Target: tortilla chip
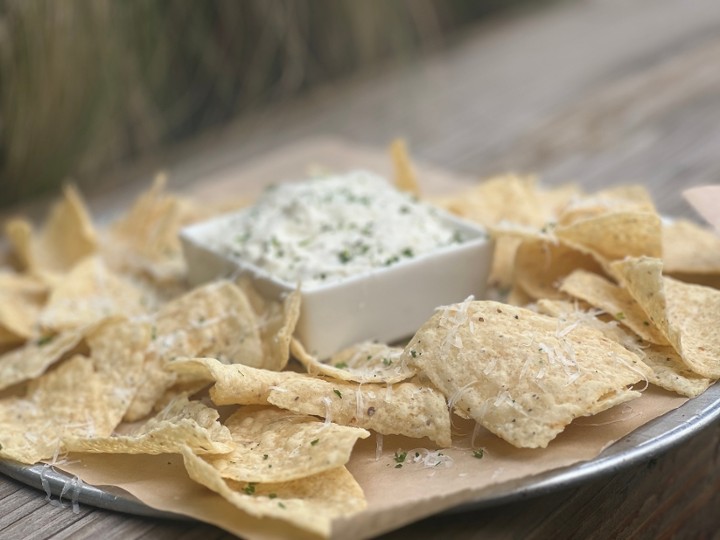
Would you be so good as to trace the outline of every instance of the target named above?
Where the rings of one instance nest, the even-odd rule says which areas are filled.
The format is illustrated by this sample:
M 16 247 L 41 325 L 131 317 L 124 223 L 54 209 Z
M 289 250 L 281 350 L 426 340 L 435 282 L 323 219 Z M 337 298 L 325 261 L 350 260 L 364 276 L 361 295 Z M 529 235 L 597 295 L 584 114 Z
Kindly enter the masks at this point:
M 47 298 L 47 287 L 39 280 L 29 276 L 0 271 L 0 328 L 15 338 L 8 340 L 13 343 L 21 343 L 26 340 L 37 337 L 38 332 L 36 323 L 41 309 Z
M 517 250 L 515 264 L 515 282 L 526 294 L 535 299 L 545 298 L 554 299 L 560 299 L 565 296 L 559 291 L 560 281 L 576 269 L 584 269 L 591 272 L 602 272 L 601 267 L 593 257 L 561 243 L 556 243 L 545 241 L 535 240 L 533 241 L 524 241 Z
M 613 284 L 602 276 L 581 270 L 577 270 L 565 278 L 560 289 L 563 292 L 580 299 L 597 308 L 601 309 L 616 319 L 621 324 L 629 328 L 644 340 L 661 345 L 667 345 L 668 341 L 661 332 L 650 321 L 647 315 L 629 293 L 620 287 Z
M 629 256 L 644 256 L 659 257 L 662 252 L 662 244 L 661 221 L 657 214 L 644 212 L 614 212 L 578 221 L 568 225 L 558 225 L 555 229 L 555 235 L 564 243 L 584 252 L 593 255 L 600 263 L 606 263 Z
M 663 222 L 662 231 L 662 244 L 663 248 L 662 255 L 665 274 L 703 274 L 720 275 L 720 237 L 713 231 L 686 220 L 674 220 L 670 222 Z
M 248 279 L 240 279 L 237 284 L 246 295 L 258 321 L 258 330 L 260 335 L 261 347 L 252 358 L 248 355 L 242 363 L 254 367 L 278 371 L 283 370 L 290 358 L 290 344 L 300 313 L 301 294 L 299 290 L 295 290 L 286 297 L 282 303 L 265 299 L 254 288 Z
M 201 458 L 194 455 L 188 447 L 182 451 L 186 469 L 191 479 L 217 493 L 241 510 L 256 518 L 275 518 L 292 524 L 300 528 L 325 537 L 330 535 L 332 521 L 337 518 L 354 514 L 364 509 L 366 504 L 362 490 L 353 477 L 344 467 L 338 468 L 303 479 L 289 482 L 260 484 L 225 481 L 216 469 Z
M 149 414 L 153 406 L 176 381 L 176 374 L 165 370 L 165 366 L 173 358 L 189 356 L 209 356 L 233 362 L 257 362 L 263 355 L 256 317 L 243 291 L 229 281 L 218 281 L 197 288 L 185 295 L 167 304 L 155 315 L 154 336 L 146 358 L 143 381 L 125 419 L 129 421 L 137 420 Z
M 387 386 L 369 383 L 361 385 L 342 381 L 328 381 L 317 378 L 306 377 L 302 378 L 289 378 L 271 387 L 267 398 L 268 402 L 278 407 L 299 413 L 323 417 L 329 422 L 368 429 L 387 435 L 402 435 L 414 438 L 427 437 L 443 448 L 451 445 L 450 416 L 445 399 L 434 387 L 410 382 Z
M 106 320 L 85 337 L 91 352 L 90 357 L 97 373 L 101 376 L 107 395 L 104 399 L 113 428 L 119 424 L 130 407 L 141 384 L 145 378 L 143 368 L 151 336 L 151 327 L 148 323 L 117 318 Z
M 240 404 L 249 405 L 270 403 L 282 408 L 303 414 L 310 414 L 323 417 L 338 424 L 372 429 L 380 433 L 405 435 L 416 438 L 427 437 L 447 447 L 450 443 L 449 415 L 442 396 L 433 389 L 410 383 L 388 386 L 368 384 L 358 385 L 341 381 L 331 382 L 292 372 L 276 372 L 239 365 L 225 365 L 212 358 L 177 359 L 167 365 L 168 370 L 216 382 L 209 392 L 216 405 Z M 311 396 L 306 403 L 296 402 L 294 393 Z M 338 392 L 346 398 L 341 402 L 332 402 L 339 399 Z
M 618 343 L 639 357 L 641 361 L 651 369 L 652 373 L 648 375 L 648 382 L 665 389 L 689 397 L 696 397 L 712 384 L 712 380 L 700 376 L 689 370 L 672 347 L 648 343 L 632 332 L 620 326 L 616 320 L 602 320 L 602 312 L 594 311 L 585 303 L 542 300 L 537 303 L 538 311 L 558 318 L 562 323 L 561 329 L 566 329 L 575 324 L 582 324 L 596 329 L 602 332 L 604 336 Z
M 62 444 L 68 452 L 146 454 L 181 453 L 184 447 L 188 447 L 196 454 L 220 454 L 229 452 L 234 448 L 229 430 L 218 421 L 219 413 L 197 401 L 188 401 L 187 397 L 183 396 L 172 402 L 157 415 L 139 427 L 128 432 L 108 437 L 81 438 L 77 437 L 65 437 Z
M 55 203 L 40 234 L 35 234 L 31 224 L 25 220 L 11 220 L 6 227 L 7 236 L 23 269 L 33 273 L 65 273 L 81 260 L 97 250 L 97 238 L 88 212 L 80 194 L 73 186 L 66 186 L 63 190 L 63 198 Z
M 242 408 L 230 416 L 225 423 L 231 434 L 234 445 L 232 453 L 221 456 L 205 456 L 205 460 L 218 470 L 223 478 L 244 482 L 282 482 L 300 479 L 343 466 L 348 462 L 355 442 L 368 437 L 370 433 L 362 429 L 321 422 L 313 417 L 291 413 L 277 409 Z
M 142 292 L 125 279 L 111 272 L 99 257 L 94 256 L 84 260 L 74 267 L 58 286 L 54 288 L 40 317 L 40 325 L 47 330 L 58 331 L 81 327 L 95 323 L 113 315 L 134 316 L 144 313 Z
M 24 463 L 35 463 L 43 459 L 51 459 L 60 449 L 61 439 L 70 436 L 90 437 L 95 436 L 109 436 L 115 427 L 113 420 L 107 413 L 106 400 L 109 389 L 104 376 L 95 372 L 92 360 L 78 355 L 61 364 L 58 368 L 30 382 L 25 397 L 14 397 L 0 401 L 0 457 L 14 460 Z
M 635 185 L 628 185 L 609 188 L 584 197 L 576 197 L 559 213 L 558 224 L 562 226 L 568 225 L 585 219 L 597 217 L 606 214 L 618 212 L 631 212 L 656 213 L 651 196 L 643 186 Z
M 0 354 L 3 354 L 12 350 L 25 341 L 26 339 L 8 330 L 4 327 L 0 325 Z
M 298 340 L 292 339 L 291 348 L 293 355 L 306 369 L 312 375 L 321 375 L 340 380 L 364 383 L 368 382 L 392 384 L 409 379 L 415 375 L 416 371 L 399 361 L 403 349 L 376 342 L 365 342 L 343 349 L 331 357 L 327 362 L 323 362 L 309 354 Z
M 720 291 L 712 288 L 683 283 L 673 279 L 662 276 L 662 261 L 654 258 L 630 258 L 613 264 L 612 269 L 619 275 L 628 291 L 648 315 L 650 319 L 662 332 L 690 369 L 701 376 L 713 379 L 720 379 Z
M 490 273 L 488 279 L 488 284 L 494 287 L 507 288 L 512 285 L 515 258 L 518 247 L 522 241 L 521 239 L 507 236 L 501 236 L 495 239 L 495 245 Z
M 41 375 L 52 365 L 60 360 L 80 343 L 83 337 L 83 331 L 69 331 L 56 335 L 48 335 L 28 343 L 22 347 L 0 356 L 0 390 L 4 389 L 21 382 L 37 378 Z
M 589 306 L 585 303 L 576 299 L 572 300 L 562 300 L 540 299 L 535 304 L 527 307 L 541 314 L 557 318 L 560 318 L 576 312 L 584 312 L 588 310 Z
M 682 359 L 671 346 L 648 345 L 641 347 L 639 355 L 643 362 L 652 369 L 653 375 L 649 377 L 649 382 L 665 389 L 691 398 L 700 395 L 715 381 L 697 374 L 688 368 Z
M 555 219 L 554 208 L 546 208 L 538 194 L 535 177 L 529 176 L 504 175 L 489 179 L 477 186 L 450 197 L 437 201 L 439 205 L 456 214 L 486 226 L 494 225 L 504 221 L 524 225 L 529 225 L 540 227 L 547 222 Z
M 511 305 L 520 306 L 520 307 L 525 306 L 533 302 L 535 298 L 527 294 L 524 290 L 519 284 L 515 284 L 511 289 L 507 295 L 506 302 Z
M 178 198 L 165 192 L 166 175 L 158 174 L 150 190 L 140 196 L 135 202 L 127 214 L 111 225 L 105 240 L 103 254 L 113 267 L 123 272 L 146 275 L 159 282 L 181 280 L 186 270 L 178 234 L 182 224 L 181 206 Z
M 420 196 L 420 187 L 409 156 L 406 143 L 403 139 L 395 139 L 390 146 L 390 151 L 393 163 L 395 184 L 397 188 L 401 191 L 407 192 L 416 196 Z
M 240 364 L 223 364 L 213 358 L 179 358 L 168 363 L 166 369 L 174 373 L 182 374 L 190 378 L 216 382 L 210 390 L 210 396 L 214 403 L 218 405 L 240 404 L 245 405 L 267 405 L 270 388 L 290 380 L 310 378 L 306 375 L 292 372 L 278 372 L 253 368 Z
M 557 320 L 524 309 L 493 302 L 483 301 L 458 304 L 441 310 L 422 326 L 404 350 L 408 361 L 422 371 L 446 396 L 450 405 L 463 411 L 489 430 L 515 446 L 528 448 L 545 447 L 576 417 L 592 415 L 639 396 L 639 392 L 626 388 L 648 377 L 649 371 L 634 354 L 605 337 L 598 331 L 577 324 L 559 330 Z

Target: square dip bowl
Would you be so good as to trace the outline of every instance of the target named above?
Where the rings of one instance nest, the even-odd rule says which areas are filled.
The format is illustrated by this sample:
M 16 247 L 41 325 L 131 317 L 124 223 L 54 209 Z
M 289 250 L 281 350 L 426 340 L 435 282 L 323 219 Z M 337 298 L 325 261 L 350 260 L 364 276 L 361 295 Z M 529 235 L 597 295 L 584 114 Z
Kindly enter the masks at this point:
M 222 278 L 250 277 L 258 292 L 268 299 L 280 300 L 300 286 L 302 300 L 299 320 L 294 334 L 309 352 L 322 360 L 347 346 L 370 340 L 393 343 L 412 336 L 439 306 L 460 302 L 472 295 L 476 298 L 484 297 L 493 254 L 493 243 L 484 228 L 433 207 L 436 217 L 460 236 L 462 241 L 438 247 L 429 252 L 406 258 L 388 266 L 375 267 L 357 274 L 340 277 L 326 283 L 296 283 L 279 277 L 253 263 L 238 257 L 223 248 L 219 240 L 229 234 L 233 224 L 253 207 L 184 228 L 180 236 L 191 286 Z

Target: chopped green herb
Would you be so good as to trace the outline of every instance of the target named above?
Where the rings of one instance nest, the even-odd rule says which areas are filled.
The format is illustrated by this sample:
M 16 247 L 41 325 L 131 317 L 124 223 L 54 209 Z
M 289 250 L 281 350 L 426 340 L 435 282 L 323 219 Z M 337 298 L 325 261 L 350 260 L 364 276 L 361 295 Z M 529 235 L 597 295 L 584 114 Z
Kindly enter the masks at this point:
M 348 366 L 348 364 L 344 362 L 340 362 L 336 364 L 333 366 L 339 369 L 346 369 Z
M 352 256 L 349 251 L 349 250 L 346 249 L 344 250 L 338 254 L 338 258 L 341 263 L 345 264 L 349 262 L 352 258 Z
M 484 449 L 480 449 L 478 450 L 474 450 L 473 453 L 473 457 L 478 459 L 482 459 L 484 456 Z
M 247 484 L 243 490 L 247 495 L 253 495 L 255 492 L 257 483 L 252 482 Z
M 417 358 L 418 354 L 417 351 L 413 350 L 410 350 L 410 354 L 412 358 Z
M 410 248 L 406 248 L 402 251 L 402 255 L 406 257 L 410 258 L 414 256 L 414 253 L 412 249 Z
M 287 508 L 286 507 L 282 502 L 278 502 L 278 506 L 283 509 Z
M 397 469 L 402 468 L 403 465 L 400 463 L 399 463 L 395 465 L 396 470 Z
M 316 439 L 310 442 L 311 446 L 314 446 L 318 444 L 319 443 L 319 439 Z
M 617 320 L 621 320 L 620 321 L 625 319 L 625 316 L 623 312 L 618 312 L 615 316 Z
M 263 456 L 263 460 L 267 460 L 269 457 L 269 455 L 268 454 L 264 454 Z
M 339 390 L 335 389 L 333 389 L 333 391 L 341 400 L 342 398 L 342 394 Z
M 650 322 L 646 320 L 647 321 L 643 321 L 643 324 L 646 326 L 650 326 Z
M 389 366 L 392 365 L 392 360 L 388 358 L 383 358 L 383 361 L 382 361 L 385 366 Z
M 275 493 L 269 493 L 268 496 L 268 498 L 273 499 L 277 498 L 277 494 Z
M 38 339 L 37 344 L 39 346 L 43 346 L 52 342 L 55 337 L 54 335 L 45 335 Z
M 403 451 L 402 452 L 398 451 L 396 451 L 394 455 L 394 461 L 399 464 L 403 463 L 405 460 L 407 456 L 407 452 Z

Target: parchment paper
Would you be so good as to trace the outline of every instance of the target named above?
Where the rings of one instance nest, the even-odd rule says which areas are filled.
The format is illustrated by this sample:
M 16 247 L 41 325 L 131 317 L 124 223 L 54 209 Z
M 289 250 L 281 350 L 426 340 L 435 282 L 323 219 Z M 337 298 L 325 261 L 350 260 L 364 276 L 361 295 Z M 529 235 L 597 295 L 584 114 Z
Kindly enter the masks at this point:
M 651 387 L 640 398 L 594 416 L 578 419 L 544 450 L 517 449 L 484 430 L 478 433 L 472 446 L 473 423 L 456 419 L 452 448 L 441 451 L 453 460 L 449 466 L 428 467 L 410 462 L 416 448 L 435 449 L 428 441 L 384 436 L 382 453 L 378 458 L 375 438 L 358 442 L 348 467 L 365 491 L 369 508 L 352 518 L 338 521 L 333 528 L 333 538 L 346 539 L 363 538 L 391 530 L 449 508 L 478 499 L 488 487 L 593 459 L 608 446 L 647 422 L 682 405 L 688 399 Z M 69 464 L 58 467 L 92 485 L 122 488 L 153 508 L 185 515 L 213 524 L 239 536 L 252 540 L 273 540 L 289 538 L 310 538 L 314 537 L 279 521 L 255 519 L 235 508 L 219 496 L 190 480 L 184 470 L 181 456 L 171 455 L 151 456 L 70 454 Z M 402 468 L 395 468 L 394 453 L 398 450 L 408 451 L 408 457 Z M 484 448 L 484 455 L 480 460 L 473 456 L 472 448 Z

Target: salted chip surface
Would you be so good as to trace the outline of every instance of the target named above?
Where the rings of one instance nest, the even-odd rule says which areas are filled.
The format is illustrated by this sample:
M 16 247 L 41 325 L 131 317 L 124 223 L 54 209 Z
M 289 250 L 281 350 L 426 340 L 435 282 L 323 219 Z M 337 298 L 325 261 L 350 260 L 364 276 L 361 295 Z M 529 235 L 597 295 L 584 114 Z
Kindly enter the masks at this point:
M 699 285 L 687 284 L 662 275 L 662 260 L 644 257 L 642 258 L 630 258 L 614 263 L 612 268 L 620 277 L 628 291 L 642 307 L 656 326 L 660 329 L 687 366 L 696 373 L 704 377 L 715 379 L 720 378 L 720 290 Z
M 657 214 L 648 212 L 613 212 L 577 221 L 565 226 L 558 225 L 555 229 L 555 234 L 561 241 L 595 257 L 599 262 L 606 263 L 623 258 L 627 256 L 643 256 L 660 257 L 662 252 L 662 243 L 661 220 Z
M 108 437 L 65 437 L 63 443 L 64 449 L 70 452 L 144 454 L 180 453 L 187 446 L 196 454 L 220 454 L 229 452 L 234 448 L 229 430 L 219 422 L 219 414 L 216 410 L 205 405 L 198 401 L 190 401 L 183 396 L 176 399 L 155 416 L 136 428 L 126 432 Z
M 354 514 L 366 508 L 365 498 L 361 488 L 347 469 L 341 467 L 298 480 L 278 483 L 243 483 L 223 479 L 219 471 L 200 457 L 196 456 L 188 447 L 182 452 L 186 469 L 191 479 L 217 493 L 239 509 L 253 516 L 260 518 L 270 517 L 282 520 L 304 530 L 326 537 L 330 535 L 332 521 L 337 518 Z
M 229 454 L 218 456 L 204 456 L 205 460 L 218 470 L 223 478 L 246 482 L 281 482 L 300 479 L 343 466 L 349 461 L 352 450 L 357 440 L 366 438 L 371 434 L 363 429 L 321 422 L 315 417 L 297 414 L 280 409 L 243 407 L 228 418 L 225 424 L 231 435 L 234 448 Z
M 25 396 L 8 398 L 0 401 L 0 457 L 14 460 L 24 463 L 31 463 L 50 458 L 59 450 L 62 439 L 71 436 L 89 437 L 110 435 L 116 426 L 115 415 L 108 412 L 111 406 L 108 397 L 109 388 L 104 376 L 96 372 L 91 359 L 78 355 L 60 364 L 58 368 L 30 382 Z
M 628 292 L 599 275 L 581 270 L 577 270 L 563 280 L 560 290 L 591 305 L 604 311 L 646 341 L 661 345 L 668 345 L 667 340 L 659 329 L 650 322 L 649 318 L 632 296 Z
M 58 361 L 66 354 L 73 350 L 83 339 L 84 331 L 74 330 L 54 335 L 48 335 L 27 343 L 23 346 L 6 353 L 0 356 L 0 390 L 7 388 L 18 383 L 36 378 L 42 374 L 52 365 Z
M 298 340 L 293 339 L 291 343 L 291 350 L 294 356 L 306 369 L 312 375 L 321 375 L 335 379 L 364 383 L 368 382 L 392 384 L 409 379 L 415 375 L 416 371 L 405 364 L 401 358 L 403 349 L 376 342 L 363 342 L 344 349 L 335 354 L 328 360 L 324 362 L 309 354 Z
M 113 315 L 134 316 L 144 313 L 142 292 L 125 279 L 109 270 L 100 257 L 91 256 L 77 264 L 52 291 L 45 307 L 40 316 L 40 325 L 47 330 L 59 331 L 86 326 Z
M 387 435 L 403 435 L 414 438 L 427 437 L 441 447 L 451 446 L 450 415 L 443 395 L 431 386 L 408 382 L 393 385 L 359 384 L 342 381 L 328 381 L 317 378 L 306 377 L 289 379 L 271 387 L 267 398 L 268 402 L 278 407 L 299 413 L 323 417 L 329 422 L 368 429 Z
M 697 374 L 689 368 L 675 350 L 670 346 L 662 346 L 654 344 L 647 344 L 639 349 L 638 354 L 644 363 L 652 369 L 653 373 L 649 378 L 649 382 L 670 391 L 692 398 L 702 394 L 715 380 Z
M 189 378 L 212 381 L 216 384 L 210 389 L 210 396 L 214 403 L 218 405 L 238 404 L 243 405 L 264 405 L 268 403 L 268 398 L 271 388 L 291 380 L 302 379 L 308 379 L 308 375 L 286 371 L 280 372 L 253 368 L 240 364 L 224 364 L 213 358 L 182 358 L 169 362 L 165 369 L 178 374 L 182 374 Z
M 155 316 L 152 339 L 146 357 L 143 380 L 126 417 L 126 421 L 134 421 L 149 414 L 153 406 L 176 381 L 176 374 L 166 370 L 165 366 L 172 358 L 191 356 L 211 356 L 229 362 L 256 362 L 262 353 L 262 347 L 256 317 L 244 293 L 230 281 L 219 281 L 202 286 L 163 306 Z
M 705 391 L 713 381 L 697 374 L 688 368 L 674 349 L 670 346 L 657 345 L 643 340 L 630 330 L 619 325 L 617 320 L 606 321 L 600 318 L 605 316 L 600 312 L 585 307 L 585 303 L 580 304 L 563 301 L 540 300 L 536 307 L 538 311 L 558 318 L 562 323 L 562 331 L 572 325 L 581 324 L 600 330 L 607 338 L 618 343 L 639 357 L 641 361 L 651 369 L 652 373 L 648 374 L 648 383 L 688 397 L 694 397 Z
M 627 387 L 647 378 L 649 371 L 634 354 L 604 336 L 597 330 L 579 325 L 558 328 L 557 320 L 525 309 L 489 301 L 459 303 L 442 309 L 421 327 L 405 349 L 408 360 L 430 379 L 447 397 L 449 402 L 492 432 L 515 446 L 528 448 L 545 447 L 576 417 L 592 415 L 641 395 Z
M 107 414 L 114 427 L 121 422 L 134 400 L 136 394 L 145 378 L 144 368 L 146 355 L 151 337 L 151 327 L 149 323 L 140 321 L 132 321 L 122 318 L 107 319 L 85 337 L 90 350 L 90 358 L 97 373 L 102 379 L 102 385 L 106 394 L 103 400 L 107 409 Z
M 69 271 L 75 264 L 97 250 L 97 236 L 92 224 L 90 216 L 79 192 L 72 186 L 66 186 L 63 190 L 62 198 L 54 204 L 40 233 L 35 233 L 30 223 L 23 219 L 12 220 L 8 223 L 6 232 L 16 254 L 24 269 L 33 273 L 55 272 L 62 273 Z
M 558 299 L 564 296 L 559 290 L 560 283 L 564 277 L 579 268 L 594 272 L 603 272 L 597 261 L 591 256 L 561 243 L 541 240 L 529 240 L 521 243 L 517 250 L 515 262 L 515 283 L 529 296 L 536 299 L 545 298 Z

